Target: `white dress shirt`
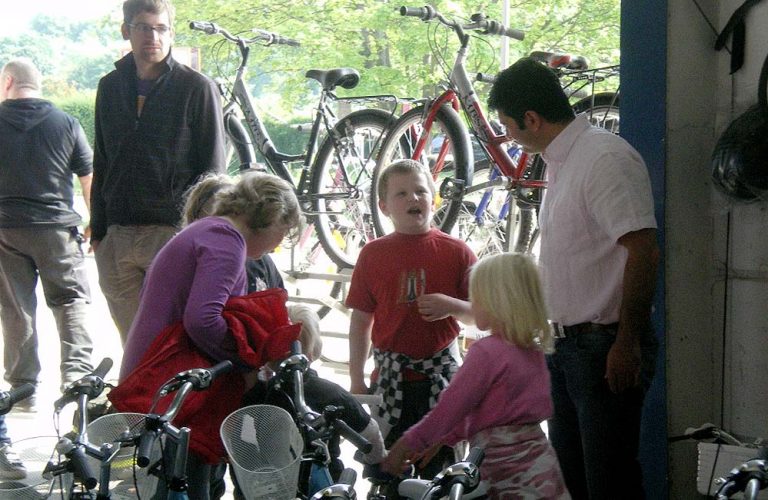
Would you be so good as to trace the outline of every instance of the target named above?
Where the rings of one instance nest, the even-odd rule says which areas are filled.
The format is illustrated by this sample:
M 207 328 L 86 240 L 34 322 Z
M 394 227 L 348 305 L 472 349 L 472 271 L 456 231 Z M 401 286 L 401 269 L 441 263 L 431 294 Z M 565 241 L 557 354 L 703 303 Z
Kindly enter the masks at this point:
M 550 313 L 550 320 L 567 326 L 587 322 L 606 324 L 618 322 L 621 302 L 623 273 L 628 251 L 616 242 L 621 236 L 634 231 L 656 227 L 650 181 L 646 166 L 639 153 L 623 139 L 601 128 L 592 126 L 585 117 L 576 117 L 548 146 L 541 155 L 547 164 L 547 187 L 540 212 L 541 242 L 540 259 L 545 296 Z

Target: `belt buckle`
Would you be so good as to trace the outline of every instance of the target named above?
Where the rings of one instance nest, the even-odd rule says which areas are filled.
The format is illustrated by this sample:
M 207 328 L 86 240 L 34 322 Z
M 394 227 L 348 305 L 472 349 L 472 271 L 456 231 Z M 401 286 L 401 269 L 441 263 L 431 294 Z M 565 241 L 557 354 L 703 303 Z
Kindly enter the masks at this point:
M 566 338 L 567 336 L 564 326 L 558 323 L 553 322 L 552 325 L 553 333 L 555 338 L 558 339 Z

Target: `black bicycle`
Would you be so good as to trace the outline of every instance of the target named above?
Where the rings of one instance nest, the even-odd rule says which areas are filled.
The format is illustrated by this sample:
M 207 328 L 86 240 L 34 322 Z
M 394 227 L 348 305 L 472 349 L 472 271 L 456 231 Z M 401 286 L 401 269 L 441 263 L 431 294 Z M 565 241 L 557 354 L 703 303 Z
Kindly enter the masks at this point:
M 251 46 L 255 44 L 265 46 L 279 45 L 298 46 L 299 42 L 267 31 L 252 29 L 244 36 L 235 34 L 211 22 L 191 21 L 189 26 L 193 30 L 223 37 L 222 43 L 234 43 L 239 51 L 241 59 L 230 85 L 223 84 L 225 129 L 231 145 L 230 154 L 236 153 L 239 160 L 238 169 L 258 168 L 256 153 L 260 154 L 268 171 L 293 184 L 305 213 L 314 224 L 320 244 L 330 259 L 341 268 L 354 267 L 361 246 L 375 237 L 370 212 L 370 195 L 372 174 L 379 147 L 386 132 L 394 122 L 398 99 L 391 95 L 339 97 L 334 93 L 337 88 L 353 89 L 361 79 L 358 71 L 350 68 L 337 68 L 328 70 L 310 69 L 305 76 L 322 86 L 305 152 L 298 155 L 285 154 L 277 150 L 259 114 L 244 80 Z M 332 108 L 338 103 L 367 107 L 338 118 Z M 290 164 L 302 162 L 298 180 L 294 179 Z M 371 108 L 372 104 L 389 107 L 390 111 Z

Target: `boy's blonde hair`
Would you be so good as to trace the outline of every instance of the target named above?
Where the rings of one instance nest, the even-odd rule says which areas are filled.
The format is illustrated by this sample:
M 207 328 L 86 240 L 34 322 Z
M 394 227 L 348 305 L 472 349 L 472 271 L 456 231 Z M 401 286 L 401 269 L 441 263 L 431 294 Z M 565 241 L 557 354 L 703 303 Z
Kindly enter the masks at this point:
M 531 258 L 523 254 L 505 253 L 486 257 L 477 262 L 472 268 L 470 276 L 470 301 L 485 312 L 492 320 L 494 328 L 507 340 L 523 348 L 537 348 L 549 353 L 552 349 L 553 340 L 537 267 Z
M 414 160 L 406 159 L 397 161 L 384 168 L 380 174 L 377 189 L 377 193 L 379 200 L 385 200 L 387 195 L 389 179 L 392 175 L 417 173 L 415 174 L 423 175 L 427 182 L 433 197 L 435 194 L 435 188 L 432 176 L 428 169 L 424 165 Z

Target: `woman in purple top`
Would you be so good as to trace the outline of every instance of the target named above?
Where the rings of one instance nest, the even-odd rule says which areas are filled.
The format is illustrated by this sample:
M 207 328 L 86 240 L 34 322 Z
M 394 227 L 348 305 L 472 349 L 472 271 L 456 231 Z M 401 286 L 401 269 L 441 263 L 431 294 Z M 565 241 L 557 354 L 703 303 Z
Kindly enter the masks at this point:
M 237 183 L 217 194 L 212 217 L 201 219 L 186 227 L 164 246 L 154 259 L 149 270 L 141 293 L 139 309 L 131 327 L 124 350 L 120 375 L 121 381 L 138 365 L 152 341 L 168 326 L 181 320 L 190 338 L 199 349 L 217 361 L 228 359 L 238 364 L 234 342 L 227 335 L 227 325 L 222 315 L 225 303 L 230 297 L 244 295 L 247 283 L 245 269 L 246 257 L 258 258 L 274 249 L 299 224 L 301 216 L 299 206 L 292 188 L 288 183 L 272 175 L 257 173 L 242 174 Z
M 432 410 L 417 424 L 412 427 L 393 445 L 383 466 L 391 473 L 399 473 L 406 461 L 427 458 L 440 445 L 452 445 L 465 439 L 485 450 L 485 459 L 481 466 L 481 478 L 488 482 L 490 498 L 536 498 L 559 499 L 570 498 L 564 483 L 556 456 L 539 424 L 552 414 L 549 375 L 544 356 L 545 351 L 551 350 L 552 338 L 536 266 L 528 257 L 518 254 L 500 254 L 482 259 L 473 267 L 470 277 L 470 301 L 478 329 L 491 330 L 491 335 L 473 344 L 459 370 Z

